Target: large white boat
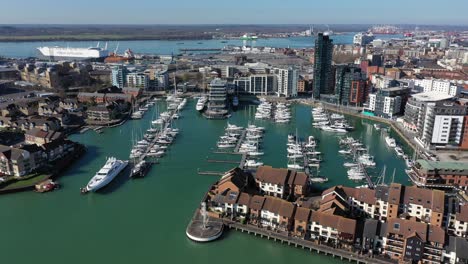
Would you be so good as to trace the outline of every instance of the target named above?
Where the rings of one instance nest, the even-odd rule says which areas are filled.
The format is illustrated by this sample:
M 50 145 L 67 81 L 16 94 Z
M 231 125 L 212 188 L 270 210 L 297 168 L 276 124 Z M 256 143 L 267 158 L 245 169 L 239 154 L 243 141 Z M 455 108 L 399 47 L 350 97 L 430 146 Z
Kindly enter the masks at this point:
M 105 186 L 111 182 L 119 173 L 123 171 L 128 164 L 128 160 L 118 160 L 114 157 L 109 157 L 104 166 L 100 169 L 84 188 L 82 188 L 81 193 L 94 192 Z
M 385 138 L 386 143 L 389 147 L 394 148 L 396 147 L 396 143 L 395 139 L 392 138 L 388 136 L 386 137 Z
M 100 61 L 104 59 L 109 56 L 109 52 L 106 47 L 104 48 L 99 47 L 99 43 L 98 46 L 86 48 L 66 47 L 52 46 L 54 47 L 48 46 L 38 47 L 39 52 L 44 56 L 54 60 L 65 59 L 90 60 L 96 60 Z
M 207 102 L 207 98 L 203 96 L 204 97 L 200 97 L 197 102 L 196 106 L 196 110 L 200 112 L 203 111 Z

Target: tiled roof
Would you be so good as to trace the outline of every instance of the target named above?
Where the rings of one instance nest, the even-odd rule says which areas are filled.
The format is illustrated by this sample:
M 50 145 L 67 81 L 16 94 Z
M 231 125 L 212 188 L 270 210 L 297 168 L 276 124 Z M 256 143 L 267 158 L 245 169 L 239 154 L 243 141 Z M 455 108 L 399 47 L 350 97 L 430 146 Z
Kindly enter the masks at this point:
M 261 182 L 265 182 L 283 186 L 286 184 L 290 171 L 286 169 L 281 169 L 273 168 L 270 166 L 262 166 L 257 169 L 255 176 L 257 180 Z
M 439 190 L 434 190 L 424 189 L 413 186 L 408 186 L 404 188 L 404 198 L 403 202 L 406 204 L 410 203 L 415 204 L 421 205 L 425 208 L 431 208 L 433 211 L 441 213 L 444 212 L 444 192 Z
M 302 207 L 298 207 L 296 210 L 295 216 L 295 220 L 306 222 L 308 222 L 312 210 L 311 210 L 307 208 Z
M 461 205 L 460 208 L 459 212 L 456 213 L 456 219 L 460 221 L 468 222 L 468 204 L 464 204 L 466 205 Z
M 347 218 L 341 216 L 314 211 L 312 213 L 311 221 L 318 223 L 320 225 L 333 228 L 343 233 L 350 234 L 354 235 L 356 230 L 356 220 Z
M 249 207 L 254 210 L 261 210 L 263 206 L 265 201 L 265 197 L 257 195 L 254 195 L 250 201 L 250 205 Z

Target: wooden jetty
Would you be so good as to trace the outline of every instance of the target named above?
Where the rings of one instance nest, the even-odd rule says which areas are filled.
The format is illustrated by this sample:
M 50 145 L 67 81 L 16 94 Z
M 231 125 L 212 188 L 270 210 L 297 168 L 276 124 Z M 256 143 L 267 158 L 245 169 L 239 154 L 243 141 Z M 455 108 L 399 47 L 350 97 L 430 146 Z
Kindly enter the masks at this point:
M 235 148 L 234 147 L 234 152 L 237 153 L 239 153 L 240 148 L 246 136 L 247 132 L 248 131 L 244 129 L 241 135 L 241 136 L 238 141 Z
M 368 186 L 370 189 L 374 189 L 375 187 L 375 185 L 372 180 L 369 174 L 368 174 L 366 169 L 365 168 L 362 163 L 359 163 L 359 165 L 360 169 L 364 172 L 365 176 Z
M 230 160 L 220 160 L 208 159 L 207 162 L 212 163 L 223 163 L 238 164 L 239 162 L 240 161 Z
M 235 152 L 223 151 L 213 151 L 214 154 L 220 154 L 235 155 L 242 155 L 242 153 Z
M 241 160 L 239 164 L 240 169 L 241 168 L 244 168 L 247 156 L 247 155 L 248 154 L 244 153 L 243 152 Z
M 225 172 L 211 171 L 198 171 L 197 173 L 200 175 L 208 175 L 217 176 L 221 176 L 225 174 Z

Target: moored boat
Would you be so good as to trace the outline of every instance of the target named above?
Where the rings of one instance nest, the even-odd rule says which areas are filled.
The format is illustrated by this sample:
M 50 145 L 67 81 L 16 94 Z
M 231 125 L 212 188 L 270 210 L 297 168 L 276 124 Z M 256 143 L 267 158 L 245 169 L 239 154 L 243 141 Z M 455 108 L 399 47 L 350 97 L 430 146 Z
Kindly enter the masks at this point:
M 105 164 L 95 175 L 84 188 L 80 189 L 82 193 L 93 192 L 97 191 L 108 184 L 119 174 L 123 171 L 128 164 L 128 160 L 119 160 L 114 157 L 109 157 Z

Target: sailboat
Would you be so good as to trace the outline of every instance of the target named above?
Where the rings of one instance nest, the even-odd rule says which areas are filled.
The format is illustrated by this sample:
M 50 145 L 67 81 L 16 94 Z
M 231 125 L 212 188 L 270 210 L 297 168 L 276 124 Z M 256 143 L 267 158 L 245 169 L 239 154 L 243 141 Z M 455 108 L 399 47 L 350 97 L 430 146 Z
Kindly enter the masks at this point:
M 296 155 L 294 155 L 293 157 L 292 155 L 293 161 L 293 163 L 289 163 L 288 161 L 288 166 L 287 164 L 288 169 L 302 170 L 304 169 L 304 166 L 301 165 L 296 162 Z M 298 143 L 297 128 L 296 130 L 296 134 L 295 138 L 296 140 L 295 144 L 295 148 L 292 154 L 297 154 L 302 155 L 302 148 L 298 148 L 299 144 Z M 289 148 L 288 151 L 289 153 Z M 288 157 L 289 159 L 289 154 Z

